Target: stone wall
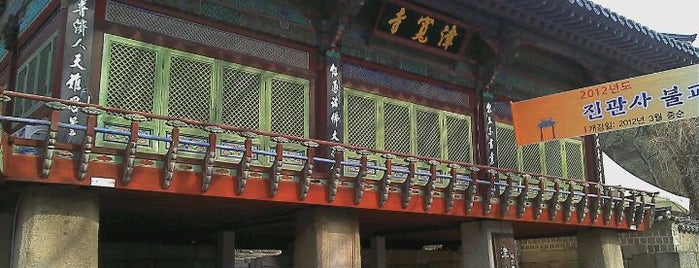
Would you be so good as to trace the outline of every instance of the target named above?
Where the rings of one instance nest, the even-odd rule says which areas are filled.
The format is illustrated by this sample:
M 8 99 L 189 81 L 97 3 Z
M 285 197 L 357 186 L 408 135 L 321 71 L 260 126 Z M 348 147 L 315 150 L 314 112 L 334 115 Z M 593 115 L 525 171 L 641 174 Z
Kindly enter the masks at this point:
M 692 268 L 699 267 L 699 234 L 680 232 L 676 221 L 661 221 L 655 223 L 651 229 L 645 232 L 631 232 L 619 233 L 619 237 L 623 255 L 625 267 L 642 268 Z M 581 267 L 577 247 L 577 238 L 573 236 L 561 237 L 517 240 L 520 252 L 520 267 L 527 268 L 562 267 Z

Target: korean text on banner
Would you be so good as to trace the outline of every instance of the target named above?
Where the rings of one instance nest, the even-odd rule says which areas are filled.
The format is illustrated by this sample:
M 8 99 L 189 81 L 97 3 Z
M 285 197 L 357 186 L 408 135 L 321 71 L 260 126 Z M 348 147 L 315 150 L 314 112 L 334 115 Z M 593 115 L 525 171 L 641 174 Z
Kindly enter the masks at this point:
M 511 103 L 516 139 L 519 146 L 551 140 L 574 137 L 690 118 L 699 117 L 699 64 L 686 67 L 592 86 L 518 102 Z

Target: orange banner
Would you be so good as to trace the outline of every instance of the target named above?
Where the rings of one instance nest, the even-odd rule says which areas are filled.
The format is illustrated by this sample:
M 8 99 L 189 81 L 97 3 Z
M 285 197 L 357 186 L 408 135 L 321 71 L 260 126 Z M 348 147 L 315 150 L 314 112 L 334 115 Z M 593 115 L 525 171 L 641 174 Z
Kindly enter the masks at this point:
M 699 117 L 699 64 L 686 67 L 597 85 L 523 101 L 511 103 L 516 139 L 519 146 L 551 140 L 574 137 L 635 127 L 639 126 L 695 117 Z

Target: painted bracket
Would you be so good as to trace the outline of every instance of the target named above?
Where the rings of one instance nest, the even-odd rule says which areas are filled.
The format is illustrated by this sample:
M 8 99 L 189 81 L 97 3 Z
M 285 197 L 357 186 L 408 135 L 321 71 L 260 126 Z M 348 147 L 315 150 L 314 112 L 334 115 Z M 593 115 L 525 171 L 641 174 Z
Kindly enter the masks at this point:
M 594 187 L 595 189 L 595 193 L 596 197 L 592 197 L 591 203 L 590 206 L 591 221 L 594 225 L 598 219 L 602 205 L 602 199 L 603 187 L 600 183 L 596 183 Z
M 244 145 L 245 150 L 241 159 L 238 166 L 238 179 L 236 193 L 237 195 L 241 195 L 244 191 L 247 184 L 247 180 L 250 176 L 250 170 L 253 154 L 252 150 L 253 140 L 259 136 L 252 132 L 243 132 L 238 134 L 240 136 L 245 138 Z
M 631 198 L 632 200 L 628 202 L 628 207 L 625 207 L 625 217 L 627 220 L 627 227 L 629 227 L 634 224 L 635 224 L 635 214 L 638 203 L 637 200 L 638 196 L 638 192 L 632 189 L 631 194 Z
M 505 188 L 499 197 L 499 200 L 501 208 L 501 216 L 503 217 L 507 217 L 509 213 L 510 205 L 509 201 L 512 195 L 512 187 L 513 183 L 512 176 L 514 176 L 515 175 L 511 173 L 507 173 L 506 176 L 506 184 Z
M 130 130 L 130 134 L 124 154 L 124 158 L 123 159 L 124 165 L 122 181 L 123 185 L 128 185 L 128 184 L 132 178 L 134 169 L 135 157 L 137 151 L 139 127 L 138 123 L 142 122 L 147 120 L 147 118 L 139 114 L 128 114 L 123 117 L 131 122 Z
M 552 195 L 552 197 L 548 200 L 549 220 L 554 221 L 557 215 L 558 211 L 558 202 L 559 198 L 561 195 L 560 180 L 555 178 L 554 183 L 554 191 L 555 191 Z
M 331 148 L 334 158 L 335 162 L 331 168 L 330 173 L 328 184 L 328 202 L 331 203 L 333 202 L 336 196 L 340 182 L 340 180 L 342 173 L 342 161 L 343 157 L 342 155 L 345 149 L 344 147 L 340 146 L 334 146 Z
M 586 215 L 589 201 L 589 192 L 590 184 L 588 183 L 583 183 L 583 191 L 584 195 L 582 197 L 576 205 L 576 209 L 578 221 L 580 224 L 583 221 Z
M 469 214 L 472 210 L 476 195 L 478 187 L 477 186 L 477 181 L 478 173 L 480 169 L 476 167 L 469 167 L 470 172 L 471 176 L 469 184 L 465 191 L 464 196 L 464 210 L 465 214 Z
M 608 225 L 610 222 L 612 217 L 612 213 L 614 208 L 614 203 L 613 199 L 614 193 L 614 189 L 610 187 L 606 187 L 605 192 L 605 199 L 602 210 L 603 210 L 603 221 L 604 225 Z
M 544 205 L 545 201 L 544 202 L 545 185 L 546 179 L 542 177 L 539 177 L 538 190 L 537 194 L 534 198 L 534 209 L 533 211 L 534 217 L 537 221 L 538 220 L 542 214 L 544 209 Z
M 283 147 L 284 143 L 288 143 L 289 139 L 282 137 L 272 137 L 271 140 L 276 143 L 275 148 L 275 155 L 271 169 L 272 173 L 269 192 L 270 197 L 275 197 L 278 192 L 282 174 L 281 175 L 284 160 L 283 159 L 284 148 Z
M 373 154 L 371 151 L 365 150 L 360 150 L 356 153 L 360 155 L 360 166 L 356 176 L 354 185 L 355 191 L 355 201 L 354 199 L 355 204 L 359 204 L 364 195 L 364 191 L 365 183 L 367 175 L 367 169 L 368 163 L 367 156 Z
M 564 200 L 562 209 L 563 211 L 564 222 L 568 222 L 572 216 L 573 211 L 573 206 L 575 187 L 576 183 L 572 181 L 568 181 L 568 193 L 565 200 Z
M 92 148 L 94 148 L 95 138 L 95 129 L 97 122 L 97 116 L 105 112 L 100 109 L 92 107 L 84 107 L 80 110 L 87 115 L 87 124 L 85 132 L 85 138 L 83 142 L 81 154 L 80 159 L 80 163 L 78 166 L 78 180 L 83 181 L 87 175 Z
M 642 223 L 643 225 L 643 219 L 645 215 L 644 210 L 647 204 L 646 201 L 646 194 L 642 193 L 641 193 L 640 197 L 641 199 L 641 203 L 637 206 L 635 207 L 635 211 L 633 217 L 634 224 L 637 226 L 641 226 Z
M 41 178 L 47 178 L 50 172 L 53 162 L 53 158 L 55 150 L 55 146 L 58 132 L 59 128 L 60 113 L 62 110 L 66 110 L 68 106 L 59 102 L 49 102 L 44 105 L 51 109 L 51 122 L 47 136 L 45 142 L 42 168 L 41 173 Z
M 162 189 L 168 189 L 173 181 L 176 163 L 179 147 L 180 128 L 188 126 L 187 124 L 181 121 L 177 120 L 171 120 L 165 123 L 173 128 L 171 134 L 171 141 L 169 145 L 168 151 L 165 158 L 165 177 L 162 183 Z
M 492 199 L 494 198 L 496 189 L 495 180 L 498 174 L 497 170 L 489 169 L 487 172 L 489 180 L 489 185 L 484 198 L 482 200 L 484 208 L 484 215 L 486 215 L 490 214 L 492 207 Z
M 405 180 L 402 185 L 402 206 L 404 209 L 408 208 L 411 200 L 412 192 L 413 181 L 415 177 L 416 172 L 416 168 L 415 163 L 419 161 L 419 159 L 412 157 L 407 157 L 404 161 L 408 163 L 408 174 Z
M 304 200 L 307 196 L 310 187 L 311 181 L 313 175 L 314 163 L 314 154 L 315 148 L 319 147 L 318 143 L 311 141 L 305 141 L 301 144 L 306 147 L 306 156 L 307 158 L 304 164 L 301 174 L 300 184 L 299 199 Z
M 517 218 L 522 218 L 526 210 L 526 206 L 528 198 L 529 184 L 529 180 L 532 176 L 528 174 L 524 174 L 523 176 L 522 174 L 522 181 L 523 187 L 521 191 L 517 197 Z
M 380 182 L 379 193 L 379 207 L 383 207 L 388 199 L 390 187 L 390 182 L 392 175 L 392 160 L 396 156 L 392 154 L 382 154 L 381 156 L 384 160 L 384 165 L 386 169 L 382 177 Z
M 619 189 L 618 192 L 618 198 L 620 199 L 615 201 L 614 213 L 615 219 L 617 226 L 620 225 L 624 217 L 624 206 L 625 192 L 623 189 Z
M 428 211 L 431 207 L 433 203 L 434 199 L 435 184 L 438 178 L 437 175 L 437 166 L 441 163 L 435 160 L 431 160 L 427 162 L 430 167 L 430 177 L 425 187 L 424 198 L 424 202 L 423 207 L 425 211 Z
M 645 217 L 647 220 L 648 224 L 647 228 L 650 229 L 654 223 L 655 217 L 656 199 L 656 195 L 659 193 L 657 192 L 650 194 L 651 198 L 651 203 L 650 208 L 645 211 Z
M 217 134 L 223 132 L 224 130 L 217 126 L 206 126 L 205 129 L 209 133 L 208 140 L 209 145 L 204 158 L 203 177 L 201 189 L 202 192 L 206 192 L 209 188 L 212 180 L 215 160 L 216 154 Z
M 451 176 L 449 180 L 448 184 L 446 188 L 446 211 L 450 213 L 452 209 L 454 204 L 455 185 L 456 185 L 458 180 L 458 176 L 457 169 L 459 169 L 463 167 L 457 164 L 452 163 L 447 166 L 450 168 L 450 174 Z

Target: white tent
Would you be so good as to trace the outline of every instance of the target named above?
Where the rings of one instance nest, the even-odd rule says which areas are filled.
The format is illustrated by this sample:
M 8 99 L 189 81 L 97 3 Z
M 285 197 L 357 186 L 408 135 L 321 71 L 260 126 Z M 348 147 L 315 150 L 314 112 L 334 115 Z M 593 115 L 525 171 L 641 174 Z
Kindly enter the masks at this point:
M 603 164 L 604 168 L 605 184 L 612 185 L 620 185 L 624 187 L 653 192 L 659 192 L 658 197 L 668 200 L 678 205 L 685 212 L 689 211 L 690 198 L 685 197 L 674 194 L 647 182 L 635 176 L 626 170 L 614 161 L 605 153 L 603 153 Z M 658 207 L 664 206 L 657 199 Z

